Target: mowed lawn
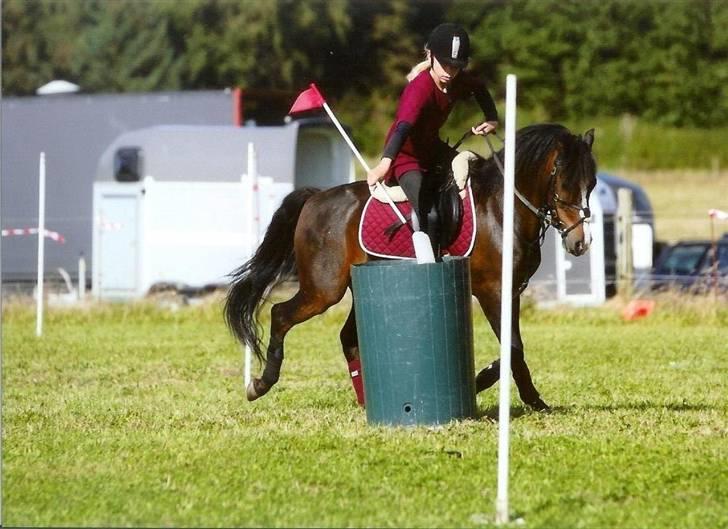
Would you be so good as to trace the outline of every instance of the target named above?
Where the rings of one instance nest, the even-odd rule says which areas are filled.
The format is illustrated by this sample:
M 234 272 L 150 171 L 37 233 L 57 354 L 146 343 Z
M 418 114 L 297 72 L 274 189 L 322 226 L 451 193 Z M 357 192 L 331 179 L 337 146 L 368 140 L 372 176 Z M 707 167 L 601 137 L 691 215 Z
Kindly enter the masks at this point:
M 4 526 L 301 527 L 485 527 L 493 524 L 496 490 L 497 386 L 477 397 L 481 417 L 440 428 L 389 428 L 368 426 L 364 412 L 356 405 L 338 343 L 338 332 L 348 309 L 347 301 L 289 333 L 281 383 L 267 396 L 253 404 L 246 402 L 242 385 L 242 352 L 223 326 L 219 297 L 199 306 L 171 310 L 146 303 L 48 311 L 43 339 L 35 338 L 34 308 L 6 302 L 3 312 L 3 400 L 2 521 Z M 512 409 L 511 509 L 519 527 L 648 528 L 728 528 L 728 306 L 700 301 L 683 308 L 660 302 L 650 318 L 622 323 L 616 306 L 585 310 L 527 311 L 523 324 L 528 359 L 537 386 L 555 411 L 547 415 L 525 410 L 516 399 Z M 497 356 L 497 345 L 481 314 L 475 316 L 476 363 L 479 369 Z

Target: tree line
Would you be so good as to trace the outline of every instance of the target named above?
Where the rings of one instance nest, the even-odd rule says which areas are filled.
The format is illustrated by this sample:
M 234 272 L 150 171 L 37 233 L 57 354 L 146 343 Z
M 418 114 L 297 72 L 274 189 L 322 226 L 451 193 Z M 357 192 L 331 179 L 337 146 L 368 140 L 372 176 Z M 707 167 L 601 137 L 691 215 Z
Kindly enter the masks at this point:
M 544 119 L 555 120 L 630 114 L 657 124 L 708 128 L 728 125 L 728 0 L 235 0 L 2 0 L 2 88 L 5 95 L 30 95 L 45 82 L 60 78 L 78 83 L 86 93 L 107 92 L 215 89 L 233 86 L 299 91 L 315 80 L 328 95 L 367 117 L 391 110 L 404 84 L 407 71 L 422 58 L 427 33 L 444 20 L 460 22 L 470 31 L 473 51 L 470 68 L 481 72 L 497 99 L 503 97 L 505 74 L 513 72 L 519 77 L 519 103 Z

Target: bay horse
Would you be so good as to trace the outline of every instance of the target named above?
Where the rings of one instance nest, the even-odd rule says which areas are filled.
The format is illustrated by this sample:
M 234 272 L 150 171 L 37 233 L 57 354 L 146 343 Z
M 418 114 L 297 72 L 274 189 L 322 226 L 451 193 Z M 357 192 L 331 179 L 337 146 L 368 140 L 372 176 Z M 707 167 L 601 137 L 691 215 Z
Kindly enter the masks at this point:
M 358 181 L 321 191 L 310 188 L 295 190 L 286 197 L 274 215 L 263 240 L 252 258 L 230 274 L 232 281 L 225 302 L 224 315 L 230 329 L 240 342 L 249 345 L 265 366 L 262 377 L 252 379 L 246 390 L 247 400 L 252 401 L 264 395 L 278 382 L 284 355 L 284 338 L 292 327 L 322 313 L 340 301 L 351 284 L 350 267 L 376 258 L 365 253 L 358 243 L 358 227 L 363 208 L 370 195 L 366 182 Z M 561 235 L 565 249 L 574 256 L 585 254 L 590 244 L 588 199 L 596 183 L 596 165 L 592 152 L 594 129 L 579 137 L 560 124 L 537 124 L 520 129 L 516 134 L 515 199 L 513 272 L 512 373 L 522 401 L 535 410 L 549 410 L 534 385 L 525 359 L 519 324 L 520 294 L 540 264 L 540 249 L 545 231 L 552 225 Z M 471 288 L 498 340 L 500 329 L 503 178 L 494 159 L 478 157 L 470 163 L 470 180 L 475 204 L 477 235 L 470 257 Z M 292 299 L 272 306 L 269 344 L 264 358 L 257 317 L 263 300 L 275 285 L 297 273 L 299 286 Z M 340 333 L 341 344 L 347 363 L 359 358 L 354 303 Z M 476 375 L 476 392 L 491 387 L 499 378 L 499 363 L 497 359 Z M 495 156 L 502 160 L 502 148 Z

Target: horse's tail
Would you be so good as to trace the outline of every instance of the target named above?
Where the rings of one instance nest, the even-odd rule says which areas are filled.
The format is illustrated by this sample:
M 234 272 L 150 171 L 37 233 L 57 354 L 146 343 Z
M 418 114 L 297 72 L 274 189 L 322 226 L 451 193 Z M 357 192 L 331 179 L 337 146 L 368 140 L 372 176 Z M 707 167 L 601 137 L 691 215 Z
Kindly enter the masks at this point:
M 269 293 L 272 288 L 285 279 L 295 274 L 294 232 L 302 209 L 306 201 L 319 190 L 312 188 L 305 188 L 294 191 L 285 197 L 281 205 L 274 214 L 262 242 L 251 259 L 230 274 L 232 281 L 225 301 L 224 314 L 228 327 L 239 341 L 250 346 L 260 360 L 264 360 L 260 335 L 260 328 L 257 321 L 262 299 Z

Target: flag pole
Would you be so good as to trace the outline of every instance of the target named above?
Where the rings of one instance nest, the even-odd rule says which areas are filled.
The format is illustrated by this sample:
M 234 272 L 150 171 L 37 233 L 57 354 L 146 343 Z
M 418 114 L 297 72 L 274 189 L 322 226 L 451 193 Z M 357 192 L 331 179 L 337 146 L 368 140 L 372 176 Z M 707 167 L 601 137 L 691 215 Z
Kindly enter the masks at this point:
M 370 169 L 368 165 L 339 122 L 330 108 L 324 100 L 323 107 L 342 136 L 366 172 L 368 173 Z M 387 201 L 399 219 L 404 224 L 408 224 L 401 212 L 396 206 L 386 189 L 380 182 L 377 182 L 377 186 L 382 190 Z
M 370 168 L 366 162 L 317 88 L 312 82 L 309 89 L 301 93 L 291 107 L 289 114 L 311 110 L 315 108 L 323 108 L 365 171 L 369 174 Z M 415 216 L 413 211 L 413 227 L 412 241 L 415 254 L 418 264 L 436 262 L 432 246 L 428 235 L 421 231 L 414 221 Z M 408 224 L 404 216 L 392 199 L 385 186 L 380 182 L 376 182 L 375 186 L 377 186 L 402 225 Z

